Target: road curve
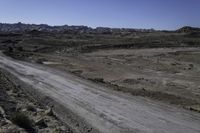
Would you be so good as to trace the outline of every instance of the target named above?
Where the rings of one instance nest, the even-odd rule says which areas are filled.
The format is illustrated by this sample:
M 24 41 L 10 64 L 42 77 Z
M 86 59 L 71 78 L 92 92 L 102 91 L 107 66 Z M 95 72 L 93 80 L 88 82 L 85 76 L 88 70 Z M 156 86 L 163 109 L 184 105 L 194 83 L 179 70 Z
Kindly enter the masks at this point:
M 101 86 L 79 78 L 70 74 L 58 71 L 47 67 L 20 61 L 15 60 L 0 54 L 0 67 L 8 71 L 12 74 L 16 76 L 22 81 L 28 84 L 33 86 L 33 89 L 37 90 L 55 100 L 65 107 L 71 110 L 100 132 L 105 133 L 131 133 L 135 132 L 150 133 L 200 133 L 200 114 L 160 103 L 143 98 L 130 96 L 127 94 L 121 94 L 117 92 L 112 91 L 107 88 Z

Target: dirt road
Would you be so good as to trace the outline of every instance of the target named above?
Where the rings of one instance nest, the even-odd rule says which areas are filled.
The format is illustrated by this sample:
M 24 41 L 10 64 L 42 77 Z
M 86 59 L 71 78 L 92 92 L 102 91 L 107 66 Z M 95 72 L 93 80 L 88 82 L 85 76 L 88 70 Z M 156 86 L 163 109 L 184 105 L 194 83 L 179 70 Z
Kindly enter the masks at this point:
M 91 130 L 92 133 L 98 131 L 104 133 L 118 133 L 135 132 L 154 133 L 200 133 L 200 114 L 193 112 L 188 111 L 171 106 L 156 102 L 140 97 L 134 97 L 127 94 L 121 94 L 117 92 L 114 92 L 106 88 L 96 84 L 81 79 L 70 74 L 61 72 L 50 68 L 28 63 L 17 61 L 5 56 L 1 53 L 0 60 L 0 67 L 8 71 L 12 74 L 16 76 L 22 81 L 32 86 L 36 90 L 48 96 L 59 103 L 64 107 L 72 111 L 86 122 L 90 124 L 92 128 L 97 130 Z

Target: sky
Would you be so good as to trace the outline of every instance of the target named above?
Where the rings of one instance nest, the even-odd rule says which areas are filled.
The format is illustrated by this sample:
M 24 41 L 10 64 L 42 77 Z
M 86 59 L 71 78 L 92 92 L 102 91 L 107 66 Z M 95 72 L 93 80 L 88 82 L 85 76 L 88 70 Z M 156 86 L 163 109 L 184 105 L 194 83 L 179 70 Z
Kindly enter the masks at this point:
M 0 0 L 0 22 L 5 23 L 15 23 L 20 22 L 32 24 L 38 24 L 61 25 L 84 25 L 92 27 L 106 27 L 129 28 L 145 28 L 164 29 L 171 30 L 179 28 L 183 26 L 189 26 L 200 27 L 200 0 Z

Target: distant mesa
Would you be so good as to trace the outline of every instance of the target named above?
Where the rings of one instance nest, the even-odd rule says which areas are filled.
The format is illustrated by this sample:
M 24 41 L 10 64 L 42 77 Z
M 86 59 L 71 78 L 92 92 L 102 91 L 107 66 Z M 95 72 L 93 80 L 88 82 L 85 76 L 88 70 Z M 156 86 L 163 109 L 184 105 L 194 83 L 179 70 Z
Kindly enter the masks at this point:
M 185 26 L 177 30 L 178 32 L 189 33 L 196 32 L 200 32 L 200 28 L 193 27 L 187 26 Z

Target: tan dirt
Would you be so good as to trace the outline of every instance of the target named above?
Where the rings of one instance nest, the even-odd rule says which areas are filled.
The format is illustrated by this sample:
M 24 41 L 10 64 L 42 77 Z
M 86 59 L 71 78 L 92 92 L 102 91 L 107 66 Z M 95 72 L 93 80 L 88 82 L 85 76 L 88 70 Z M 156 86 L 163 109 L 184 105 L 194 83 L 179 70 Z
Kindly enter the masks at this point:
M 118 92 L 110 90 L 107 88 L 79 78 L 70 74 L 60 71 L 39 65 L 28 63 L 23 62 L 11 59 L 2 55 L 0 58 L 0 67 L 8 71 L 15 76 L 25 83 L 30 85 L 34 91 L 40 92 L 41 95 L 45 95 L 58 103 L 63 107 L 71 110 L 85 122 L 89 124 L 92 128 L 83 132 L 101 132 L 106 133 L 131 132 L 144 132 L 153 133 L 157 132 L 170 133 L 175 133 L 179 132 L 184 133 L 196 133 L 200 132 L 199 123 L 200 125 L 200 117 L 198 113 L 192 112 L 179 108 L 169 105 L 158 102 L 153 101 L 145 98 L 139 97 L 134 97 L 127 94 L 118 93 Z M 81 127 L 78 123 L 75 128 L 79 128 Z M 145 82 L 143 79 L 139 79 Z M 66 116 L 60 116 L 61 118 Z

